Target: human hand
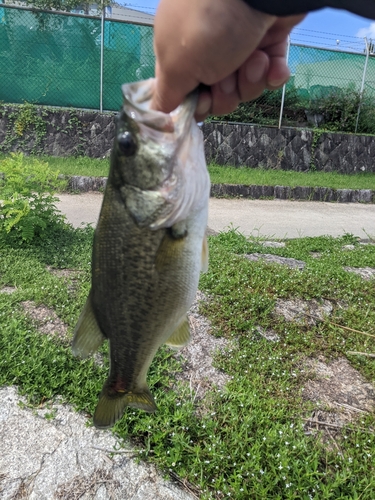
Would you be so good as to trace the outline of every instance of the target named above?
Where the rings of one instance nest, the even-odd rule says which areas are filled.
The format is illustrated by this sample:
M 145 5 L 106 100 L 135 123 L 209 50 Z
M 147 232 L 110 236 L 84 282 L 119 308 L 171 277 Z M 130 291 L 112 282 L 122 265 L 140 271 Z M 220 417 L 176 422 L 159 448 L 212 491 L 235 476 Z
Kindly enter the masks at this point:
M 304 19 L 302 15 L 277 18 L 251 8 L 242 0 L 161 0 L 155 20 L 156 85 L 152 108 L 169 113 L 180 104 L 188 93 L 195 89 L 201 83 L 210 86 L 209 90 L 201 92 L 196 112 L 196 120 L 202 120 L 209 114 L 226 114 L 232 112 L 240 103 L 254 99 L 260 95 L 265 88 L 274 89 L 283 85 L 290 76 L 285 57 L 287 37 L 294 25 Z

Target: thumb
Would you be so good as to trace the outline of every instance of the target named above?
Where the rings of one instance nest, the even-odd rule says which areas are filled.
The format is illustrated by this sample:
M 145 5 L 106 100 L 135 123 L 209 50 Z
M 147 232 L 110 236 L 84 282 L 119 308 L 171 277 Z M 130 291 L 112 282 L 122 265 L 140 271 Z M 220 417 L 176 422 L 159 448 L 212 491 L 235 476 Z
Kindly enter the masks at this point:
M 189 93 L 196 88 L 199 82 L 196 81 L 190 77 L 184 79 L 184 75 L 169 74 L 162 71 L 158 63 L 156 63 L 156 79 L 153 97 L 151 103 L 151 109 L 168 113 L 172 111 L 178 107 Z

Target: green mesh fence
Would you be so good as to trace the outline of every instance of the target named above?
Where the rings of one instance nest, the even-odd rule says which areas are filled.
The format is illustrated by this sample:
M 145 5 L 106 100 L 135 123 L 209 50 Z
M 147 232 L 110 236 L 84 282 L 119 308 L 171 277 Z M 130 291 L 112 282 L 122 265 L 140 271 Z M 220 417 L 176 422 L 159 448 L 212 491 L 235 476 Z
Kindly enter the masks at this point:
M 95 109 L 118 110 L 122 104 L 121 87 L 122 83 L 149 78 L 154 74 L 153 27 L 107 19 L 104 23 L 103 46 L 103 92 L 100 98 L 101 62 L 101 18 L 61 14 L 10 7 L 0 4 L 0 101 L 11 103 L 28 102 L 47 105 Z M 331 130 L 354 132 L 375 133 L 375 57 L 371 53 L 366 64 L 365 45 L 361 54 L 290 44 L 288 61 L 291 71 L 291 77 L 285 89 L 281 124 L 295 126 L 323 126 Z M 234 113 L 218 119 L 278 126 L 281 112 L 282 89 L 274 91 L 266 91 L 255 101 L 242 104 Z
M 284 102 L 281 125 L 290 126 L 319 126 L 333 130 L 349 132 L 375 133 L 375 56 L 370 54 L 366 64 L 366 49 L 363 43 L 363 53 L 351 53 L 290 44 L 288 62 L 291 72 L 291 77 L 285 88 Z M 242 104 L 234 113 L 227 115 L 224 119 L 235 121 L 277 126 L 279 124 L 283 91 L 281 89 L 274 91 L 264 91 L 262 95 L 254 101 Z M 358 115 L 359 104 L 361 113 Z
M 84 16 L 56 14 L 0 6 L 0 101 L 12 103 L 21 103 L 25 101 L 45 105 L 96 109 L 100 109 L 100 84 L 101 20 Z M 121 88 L 122 83 L 153 77 L 155 60 L 153 52 L 153 27 L 106 20 L 104 24 L 103 79 L 103 110 L 119 110 L 122 101 Z

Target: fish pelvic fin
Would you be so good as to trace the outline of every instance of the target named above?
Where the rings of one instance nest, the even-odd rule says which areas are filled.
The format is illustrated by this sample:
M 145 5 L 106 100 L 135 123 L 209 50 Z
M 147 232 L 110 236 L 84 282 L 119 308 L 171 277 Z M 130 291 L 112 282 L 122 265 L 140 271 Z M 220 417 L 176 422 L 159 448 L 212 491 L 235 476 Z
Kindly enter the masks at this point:
M 84 307 L 78 320 L 76 327 L 75 326 L 72 348 L 73 355 L 82 358 L 86 358 L 98 349 L 105 339 L 105 338 L 97 322 L 91 303 L 91 291 L 84 306 Z
M 109 387 L 105 386 L 100 396 L 99 401 L 94 414 L 93 421 L 96 428 L 101 429 L 105 429 L 111 427 L 122 417 L 127 406 L 139 409 L 152 413 L 156 411 L 157 407 L 153 397 L 148 388 L 146 388 L 141 392 L 134 393 L 130 392 L 124 393 L 118 392 L 114 395 L 110 394 Z
M 201 266 L 201 272 L 205 274 L 208 270 L 209 260 L 209 253 L 207 235 L 204 235 L 202 247 Z
M 180 349 L 185 346 L 189 343 L 191 339 L 190 326 L 186 316 L 183 321 L 173 333 L 167 341 L 166 345 L 175 350 Z

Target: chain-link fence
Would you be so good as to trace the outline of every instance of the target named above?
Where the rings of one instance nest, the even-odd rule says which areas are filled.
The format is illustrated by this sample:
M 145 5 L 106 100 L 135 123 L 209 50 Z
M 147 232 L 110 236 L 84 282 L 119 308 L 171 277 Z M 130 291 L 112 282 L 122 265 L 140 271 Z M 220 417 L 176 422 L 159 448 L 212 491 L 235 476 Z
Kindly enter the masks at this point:
M 2 5 L 0 9 L 0 100 L 9 103 L 21 103 L 25 101 L 37 104 L 106 110 L 119 110 L 122 101 L 121 88 L 122 83 L 153 77 L 155 60 L 153 49 L 153 27 L 110 19 L 83 15 L 47 12 Z M 276 91 L 266 91 L 255 101 L 241 105 L 234 113 L 217 119 L 277 126 L 309 126 L 351 132 L 375 133 L 375 57 L 373 53 L 374 43 L 363 40 L 362 52 L 351 52 L 290 44 L 288 51 L 288 61 L 291 71 L 291 79 L 284 88 Z
M 370 133 L 375 134 L 375 58 L 371 51 L 371 44 L 363 40 L 363 53 L 324 49 L 294 44 L 290 44 L 288 51 L 288 62 L 291 72 L 291 78 L 282 90 L 270 91 L 266 90 L 258 99 L 249 103 L 241 104 L 237 110 L 223 118 L 228 120 L 275 126 L 300 126 L 323 127 L 330 130 Z
M 104 36 L 102 41 L 102 23 L 101 18 L 61 13 L 54 13 L 9 7 L 1 5 L 0 12 L 0 101 L 12 103 L 21 103 L 25 101 L 37 104 L 94 109 L 119 110 L 122 100 L 120 87 L 123 83 L 151 77 L 154 73 L 155 58 L 153 51 L 153 27 L 112 20 L 103 20 Z

